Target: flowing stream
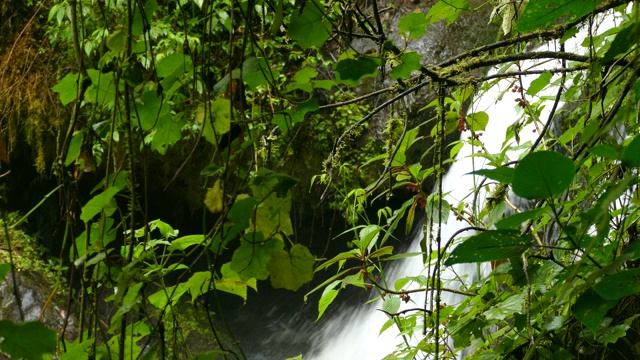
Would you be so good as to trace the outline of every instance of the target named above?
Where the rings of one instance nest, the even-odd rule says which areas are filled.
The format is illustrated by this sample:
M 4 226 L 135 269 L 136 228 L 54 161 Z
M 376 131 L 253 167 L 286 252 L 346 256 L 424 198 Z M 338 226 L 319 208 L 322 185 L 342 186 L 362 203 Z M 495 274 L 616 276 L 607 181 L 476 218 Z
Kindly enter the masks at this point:
M 387 314 L 376 310 L 382 308 L 382 301 L 378 300 L 370 304 L 358 306 L 343 306 L 334 317 L 313 335 L 311 352 L 303 358 L 307 360 L 365 359 L 380 359 L 395 351 L 397 345 L 403 342 L 396 327 L 391 327 L 381 334 L 380 330 L 388 319 Z M 497 153 L 508 144 L 504 144 L 506 130 L 522 116 L 521 109 L 516 106 L 516 99 L 520 97 L 520 93 L 511 91 L 514 85 L 521 85 L 514 77 L 500 81 L 485 92 L 480 93 L 469 112 L 485 111 L 489 116 L 489 124 L 480 139 L 490 153 Z M 462 201 L 472 203 L 473 189 L 477 187 L 481 179 L 468 173 L 485 167 L 485 160 L 480 157 L 470 157 L 480 149 L 466 144 L 457 155 L 456 160 L 444 178 L 443 191 L 446 195 L 446 200 L 454 207 Z M 486 264 L 460 264 L 444 270 L 441 277 L 445 288 L 462 289 L 490 272 L 490 266 Z M 548 118 L 558 87 L 550 86 L 539 94 L 548 99 L 540 116 L 541 124 L 527 126 L 520 131 L 520 144 L 532 145 Z M 393 284 L 396 279 L 402 276 L 428 275 L 420 255 L 397 261 L 386 273 L 391 279 L 388 283 Z M 447 222 L 442 225 L 442 242 L 446 242 L 454 233 L 468 225 L 450 214 Z M 528 61 L 521 63 L 521 70 L 560 68 L 561 64 L 555 61 Z M 565 43 L 566 51 L 584 53 L 588 50 L 579 45 L 587 35 L 585 31 L 581 31 L 578 35 Z M 462 299 L 461 295 L 443 292 L 442 302 L 449 305 L 459 304 Z M 411 297 L 414 303 L 405 304 L 405 308 L 424 307 L 425 299 L 415 295 Z M 418 252 L 422 234 L 413 239 L 409 252 Z M 522 87 L 526 90 L 537 76 L 522 77 Z M 538 50 L 559 50 L 556 42 L 542 45 Z M 486 192 L 482 191 L 478 196 L 479 210 L 483 206 Z M 510 160 L 517 160 L 521 151 L 507 153 Z M 609 16 L 605 25 L 601 29 L 611 28 L 611 20 Z M 457 349 L 460 358 L 464 358 L 466 349 Z M 463 132 L 460 139 L 468 139 L 470 132 Z M 411 343 L 415 344 L 421 339 L 413 338 Z M 510 139 L 511 145 L 517 145 L 515 139 Z M 560 76 L 554 76 L 550 82 L 557 80 Z M 496 74 L 495 68 L 490 74 Z M 463 236 L 473 235 L 467 232 Z

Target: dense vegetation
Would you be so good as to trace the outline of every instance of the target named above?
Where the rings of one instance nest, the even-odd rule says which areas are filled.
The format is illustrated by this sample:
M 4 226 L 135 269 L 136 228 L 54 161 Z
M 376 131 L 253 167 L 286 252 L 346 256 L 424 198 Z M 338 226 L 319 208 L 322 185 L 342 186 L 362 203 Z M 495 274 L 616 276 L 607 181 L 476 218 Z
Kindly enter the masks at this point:
M 47 195 L 33 202 L 34 209 L 58 201 L 50 215 L 59 216 L 65 226 L 50 251 L 61 251 L 57 261 L 47 269 L 67 276 L 66 304 L 72 304 L 79 336 L 66 340 L 38 322 L 0 321 L 1 350 L 15 358 L 167 358 L 244 358 L 241 347 L 216 332 L 217 315 L 210 311 L 222 291 L 244 298 L 267 279 L 272 287 L 297 291 L 328 270 L 335 274 L 308 287 L 308 294 L 319 294 L 318 315 L 332 311 L 331 303 L 347 285 L 380 295 L 390 326 L 402 333 L 397 350 L 386 358 L 452 358 L 459 349 L 475 344 L 471 358 L 638 358 L 640 349 L 638 295 L 640 291 L 639 192 L 640 10 L 636 2 L 618 0 L 438 1 L 403 16 L 398 23 L 388 21 L 391 9 L 377 2 L 261 0 L 32 0 L 3 2 L 0 77 L 0 156 L 5 207 L 16 210 L 28 197 L 19 170 L 32 161 Z M 434 23 L 454 27 L 464 16 L 485 11 L 501 29 L 494 42 L 439 59 L 412 50 Z M 339 254 L 314 253 L 294 230 L 294 205 L 309 210 L 320 201 L 343 214 L 351 237 Z M 471 169 L 478 180 L 466 197 L 453 199 L 442 191 L 442 177 L 465 143 L 475 149 L 471 156 L 485 161 L 482 169 Z M 186 337 L 178 309 L 184 301 L 202 304 L 218 348 L 196 355 L 182 345 Z M 495 118 L 473 105 L 480 95 L 503 79 L 511 81 L 508 90 L 519 94 L 516 119 Z M 493 271 L 474 283 L 453 289 L 439 276 L 454 264 L 491 262 Z M 3 237 L 8 253 L 0 275 L 16 275 L 15 231 L 24 221 L 37 222 L 35 214 L 3 215 Z M 155 218 L 159 206 L 176 207 L 188 202 L 199 231 L 184 235 L 177 230 L 185 225 Z M 420 256 L 425 267 L 392 282 L 385 277 L 387 265 L 408 256 Z M 509 121 L 500 152 L 486 152 L 481 134 L 494 121 Z M 424 232 L 420 253 L 401 254 L 397 240 L 416 228 Z M 448 239 L 441 237 L 441 227 L 452 216 L 469 226 Z M 580 31 L 587 35 L 577 50 L 565 51 L 564 45 Z M 454 292 L 466 296 L 460 305 L 444 304 L 442 292 Z M 420 291 L 426 300 L 401 311 L 401 302 L 411 302 Z M 542 70 L 523 67 L 531 58 L 550 65 Z M 598 29 L 604 16 L 615 19 L 610 29 Z M 519 132 L 536 128 L 536 138 L 529 140 Z M 428 98 L 427 103 L 414 105 L 414 98 Z

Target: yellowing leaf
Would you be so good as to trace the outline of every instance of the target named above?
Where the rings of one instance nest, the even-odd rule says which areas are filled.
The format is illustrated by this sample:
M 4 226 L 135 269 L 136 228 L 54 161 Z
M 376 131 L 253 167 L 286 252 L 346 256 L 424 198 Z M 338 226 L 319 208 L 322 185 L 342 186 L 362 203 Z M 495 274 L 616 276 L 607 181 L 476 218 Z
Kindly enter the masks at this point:
M 213 214 L 217 213 L 221 211 L 223 206 L 223 191 L 220 185 L 220 181 L 219 179 L 214 183 L 213 187 L 209 188 L 206 194 L 204 202 L 209 211 Z
M 271 284 L 275 288 L 282 288 L 294 291 L 298 290 L 302 285 L 312 280 L 313 276 L 313 267 L 315 263 L 315 259 L 306 246 L 298 244 L 294 244 L 289 253 L 283 249 L 273 253 L 270 261 L 267 265 L 270 275 Z

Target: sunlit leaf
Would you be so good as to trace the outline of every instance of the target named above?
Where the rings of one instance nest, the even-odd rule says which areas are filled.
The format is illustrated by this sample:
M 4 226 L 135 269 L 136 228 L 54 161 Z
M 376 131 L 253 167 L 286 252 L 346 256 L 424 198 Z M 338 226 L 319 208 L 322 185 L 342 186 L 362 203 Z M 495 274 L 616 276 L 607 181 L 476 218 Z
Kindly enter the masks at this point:
M 217 213 L 221 211 L 223 207 L 223 200 L 224 192 L 222 188 L 220 183 L 221 183 L 220 179 L 217 179 L 213 186 L 207 190 L 204 201 L 204 203 L 209 211 L 213 214 Z
M 333 289 L 342 282 L 339 280 L 334 281 L 325 288 L 321 297 L 318 304 L 318 316 L 316 320 L 320 319 L 327 308 L 334 300 L 338 294 L 338 290 Z
M 421 65 L 420 63 L 421 57 L 420 55 L 414 52 L 407 52 L 400 56 L 401 63 L 393 68 L 390 73 L 392 78 L 396 79 L 403 78 L 409 78 L 413 71 L 420 69 Z
M 430 9 L 426 16 L 426 18 L 430 23 L 434 23 L 444 19 L 447 25 L 451 24 L 454 21 L 463 13 L 468 10 L 470 6 L 469 2 L 462 0 L 440 0 Z
M 393 314 L 397 313 L 400 308 L 401 303 L 401 299 L 399 297 L 395 296 L 387 296 L 384 301 L 382 305 L 382 310 L 388 314 Z
M 527 90 L 526 93 L 531 96 L 535 96 L 538 92 L 545 88 L 549 83 L 552 77 L 552 73 L 550 72 L 544 72 L 536 79 L 532 81 Z
M 516 195 L 529 199 L 544 199 L 561 194 L 567 189 L 573 180 L 575 168 L 572 160 L 561 154 L 549 151 L 541 151 L 530 153 L 521 160 L 516 167 L 513 179 L 513 190 Z
M 415 12 L 407 15 L 399 21 L 398 25 L 398 29 L 402 32 L 407 33 L 410 39 L 416 39 L 426 34 L 426 27 L 429 23 L 423 13 L 415 13 Z
M 467 239 L 457 246 L 455 248 L 444 263 L 448 266 L 460 263 L 475 263 L 493 261 L 509 258 L 520 255 L 530 247 L 532 243 L 528 237 L 521 235 L 519 231 L 515 230 L 491 230 L 482 232 Z
M 309 251 L 307 247 L 299 244 L 294 244 L 289 252 L 285 250 L 281 250 L 273 253 L 270 261 L 267 265 L 270 275 L 270 279 L 271 283 L 274 288 L 282 288 L 294 291 L 298 290 L 301 286 L 313 279 L 313 267 L 315 263 L 315 257 Z
M 205 240 L 205 236 L 201 234 L 197 235 L 189 235 L 173 240 L 168 247 L 169 251 L 177 250 L 181 250 L 183 251 L 189 247 L 195 245 L 201 244 Z
M 114 211 L 116 206 L 115 202 L 113 198 L 120 190 L 119 188 L 111 186 L 113 187 L 108 187 L 105 191 L 95 196 L 85 204 L 82 208 L 80 217 L 82 221 L 87 222 L 102 211 L 104 210 L 111 214 Z
M 498 229 L 516 229 L 520 227 L 524 222 L 534 219 L 538 219 L 546 210 L 542 208 L 537 208 L 535 209 L 531 209 L 520 213 L 516 213 L 512 215 L 506 217 L 496 222 L 495 227 Z
M 247 235 L 245 240 L 242 241 L 240 247 L 234 251 L 231 263 L 231 269 L 239 274 L 241 279 L 246 280 L 253 278 L 260 280 L 266 280 L 270 273 L 267 266 L 271 259 L 273 254 L 284 248 L 284 243 L 278 239 L 272 239 L 265 241 L 261 238 L 262 233 L 252 233 Z
M 539 0 L 528 2 L 516 26 L 516 30 L 522 32 L 527 32 L 532 30 L 549 28 L 556 24 L 557 21 L 561 19 L 566 22 L 572 21 L 589 13 L 595 9 L 599 2 L 595 0 Z
M 65 106 L 76 99 L 78 90 L 77 86 L 77 82 L 79 78 L 78 74 L 69 73 L 54 86 L 52 88 L 53 91 L 59 94 L 61 103 Z
M 468 126 L 470 130 L 475 131 L 483 131 L 485 130 L 489 120 L 488 114 L 482 111 L 481 112 L 473 113 L 467 115 L 465 119 Z

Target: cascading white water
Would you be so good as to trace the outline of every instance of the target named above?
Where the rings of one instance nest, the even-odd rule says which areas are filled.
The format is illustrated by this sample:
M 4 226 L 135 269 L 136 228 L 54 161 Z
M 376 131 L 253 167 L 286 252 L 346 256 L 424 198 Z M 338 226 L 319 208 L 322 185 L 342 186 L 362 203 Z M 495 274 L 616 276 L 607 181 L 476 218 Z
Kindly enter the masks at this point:
M 388 316 L 382 312 L 375 310 L 383 307 L 380 300 L 357 308 L 347 307 L 337 310 L 338 314 L 327 323 L 313 338 L 311 351 L 303 358 L 311 360 L 362 359 L 368 360 L 380 359 L 394 352 L 396 345 L 402 342 L 395 328 L 391 328 L 378 335 Z M 490 153 L 496 153 L 506 146 L 504 142 L 506 129 L 522 116 L 516 104 L 519 93 L 510 91 L 516 81 L 512 78 L 502 80 L 478 97 L 472 106 L 472 112 L 484 111 L 489 114 L 488 126 L 480 139 Z M 448 193 L 445 198 L 453 207 L 462 201 L 471 202 L 473 191 L 481 179 L 468 174 L 473 171 L 484 167 L 483 158 L 469 156 L 479 150 L 466 143 L 457 155 L 456 160 L 444 178 L 443 193 Z M 441 277 L 442 281 L 451 280 L 445 287 L 457 289 L 468 285 L 479 278 L 488 274 L 491 267 L 487 264 L 459 264 L 443 271 Z M 414 256 L 398 262 L 387 272 L 391 283 L 401 276 L 416 276 L 420 274 L 427 276 L 421 256 Z M 447 223 L 442 226 L 442 239 L 446 242 L 457 230 L 469 226 L 450 214 Z M 587 35 L 586 31 L 581 31 L 578 35 L 565 43 L 565 52 L 586 53 L 588 49 L 581 47 L 581 43 Z M 522 70 L 537 69 L 553 69 L 561 66 L 558 61 L 526 61 L 519 64 Z M 540 95 L 549 99 L 539 117 L 543 122 L 547 119 L 557 88 L 550 87 Z M 536 138 L 538 134 L 532 125 L 520 130 L 520 144 Z M 458 304 L 462 300 L 461 296 L 443 292 L 441 302 L 451 305 Z M 612 27 L 614 16 L 608 16 L 600 27 L 600 32 Z M 522 77 L 522 85 L 526 89 L 537 76 Z M 412 241 L 410 252 L 419 251 L 420 236 Z M 408 307 L 424 304 L 424 299 L 412 298 L 416 302 Z M 557 43 L 543 45 L 541 50 L 547 50 L 547 47 L 556 49 Z M 518 152 L 512 152 L 508 154 L 511 160 L 517 160 Z M 470 132 L 463 132 L 460 138 L 465 139 L 470 136 Z M 485 194 L 479 194 L 478 199 L 483 202 Z M 420 339 L 412 339 L 414 344 Z M 538 129 L 542 128 L 542 124 L 538 124 Z

